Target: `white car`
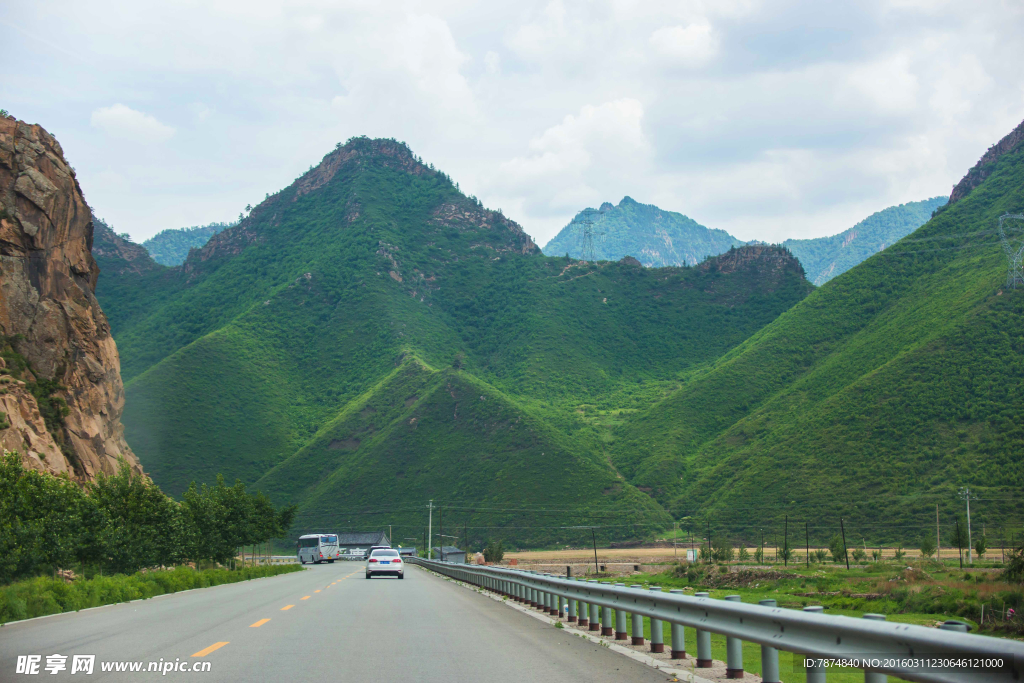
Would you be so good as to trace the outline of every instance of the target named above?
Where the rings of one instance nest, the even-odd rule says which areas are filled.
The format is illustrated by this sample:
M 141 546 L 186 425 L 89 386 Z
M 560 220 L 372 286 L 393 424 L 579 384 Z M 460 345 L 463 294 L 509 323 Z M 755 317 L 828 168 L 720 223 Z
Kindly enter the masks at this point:
M 393 575 L 400 579 L 404 579 L 404 564 L 397 550 L 388 548 L 384 549 L 376 549 L 372 550 L 366 562 L 366 579 L 370 579 L 377 575 Z

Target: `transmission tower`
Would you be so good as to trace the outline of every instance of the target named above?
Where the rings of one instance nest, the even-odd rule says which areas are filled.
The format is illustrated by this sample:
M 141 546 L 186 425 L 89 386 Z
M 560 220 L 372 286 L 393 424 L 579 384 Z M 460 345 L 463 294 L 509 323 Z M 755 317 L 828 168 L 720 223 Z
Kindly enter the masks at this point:
M 594 230 L 595 221 L 595 217 L 601 213 L 597 210 L 588 208 L 583 210 L 576 216 L 572 222 L 572 227 L 577 239 L 577 244 L 582 260 L 587 261 L 596 261 L 596 257 L 594 241 L 594 236 L 602 234 Z
M 999 217 L 999 234 L 1003 248 L 1008 258 L 1008 268 L 1007 287 L 1015 289 L 1020 285 L 1024 289 L 1024 236 L 1024 214 L 1012 214 L 1006 213 Z M 1009 226 L 1004 225 L 1007 220 L 1011 222 Z

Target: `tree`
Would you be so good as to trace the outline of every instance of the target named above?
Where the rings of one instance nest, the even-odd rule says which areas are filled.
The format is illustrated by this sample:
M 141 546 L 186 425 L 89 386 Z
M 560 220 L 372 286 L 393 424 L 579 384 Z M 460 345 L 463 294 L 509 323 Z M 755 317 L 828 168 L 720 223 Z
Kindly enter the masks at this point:
M 1020 545 L 1010 550 L 1007 559 L 1007 566 L 1002 575 L 1005 580 L 1009 582 L 1024 583 L 1024 538 L 1021 539 Z
M 485 561 L 491 563 L 499 563 L 503 560 L 504 554 L 503 541 L 500 540 L 495 543 L 494 541 L 489 541 L 483 551 Z
M 979 559 L 983 557 L 987 549 L 987 540 L 984 534 L 981 534 L 975 541 L 974 548 L 976 552 Z
M 88 489 L 89 496 L 95 503 L 102 521 L 99 536 L 103 549 L 102 564 L 110 573 L 133 573 L 144 567 L 173 564 L 177 553 L 173 531 L 177 514 L 177 505 L 144 476 L 133 472 L 127 462 L 121 458 L 116 475 L 107 476 L 101 473 Z
M 832 556 L 833 562 L 838 563 L 842 563 L 846 561 L 846 557 L 844 545 L 841 535 L 837 533 L 832 538 L 829 543 L 829 550 Z
M 732 543 L 720 537 L 713 542 L 712 559 L 718 562 L 727 562 L 732 561 L 734 554 L 734 549 Z
M 920 552 L 923 557 L 930 557 L 934 554 L 936 550 L 934 538 L 930 532 L 925 532 L 920 541 Z

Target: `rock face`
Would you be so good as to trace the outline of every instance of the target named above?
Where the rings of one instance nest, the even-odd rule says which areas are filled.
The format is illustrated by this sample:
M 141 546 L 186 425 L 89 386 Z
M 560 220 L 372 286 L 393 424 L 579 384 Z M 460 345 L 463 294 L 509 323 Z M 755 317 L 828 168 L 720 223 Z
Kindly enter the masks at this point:
M 989 149 L 952 190 L 948 204 L 952 205 L 965 197 L 991 174 L 995 163 L 1000 157 L 1019 148 L 1024 141 L 1024 121 L 1017 127 Z
M 141 467 L 124 439 L 120 418 L 125 402 L 118 353 L 106 319 L 94 294 L 99 271 L 91 253 L 93 234 L 91 212 L 58 142 L 42 128 L 9 118 L 0 118 L 0 334 L 4 363 L 0 373 L 0 404 L 7 417 L 0 419 L 0 446 L 20 452 L 27 467 L 56 473 L 65 472 L 78 481 L 90 481 L 100 472 L 113 473 L 121 456 L 140 473 Z

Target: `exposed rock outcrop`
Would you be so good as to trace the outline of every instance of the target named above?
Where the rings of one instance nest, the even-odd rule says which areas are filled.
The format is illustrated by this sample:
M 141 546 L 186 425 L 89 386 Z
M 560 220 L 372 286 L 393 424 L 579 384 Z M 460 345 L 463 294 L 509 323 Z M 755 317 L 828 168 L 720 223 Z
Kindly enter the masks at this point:
M 141 274 L 162 268 L 150 255 L 146 248 L 118 235 L 99 218 L 93 217 L 93 239 L 92 252 L 93 256 L 104 261 L 104 266 L 103 270 L 108 276 L 112 274 L 123 275 L 128 273 Z
M 106 319 L 94 295 L 99 269 L 91 253 L 93 236 L 91 212 L 58 142 L 41 127 L 8 118 L 0 118 L 0 331 L 5 362 L 0 379 L 0 403 L 7 417 L 0 420 L 0 446 L 20 452 L 27 466 L 56 473 L 66 472 L 79 481 L 92 480 L 99 472 L 113 473 L 121 456 L 140 472 L 141 466 L 124 439 L 120 417 L 125 402 L 118 353 Z
M 1019 148 L 1024 142 L 1024 121 L 1016 128 L 994 145 L 988 149 L 975 166 L 970 169 L 957 185 L 953 188 L 947 206 L 951 205 L 967 196 L 972 190 L 983 182 L 992 172 L 995 162 L 1002 156 Z

